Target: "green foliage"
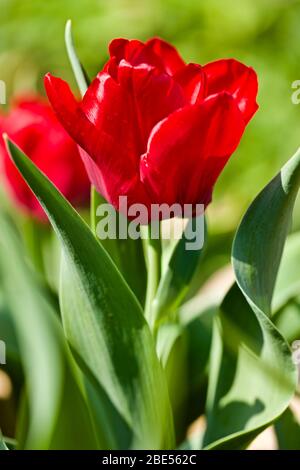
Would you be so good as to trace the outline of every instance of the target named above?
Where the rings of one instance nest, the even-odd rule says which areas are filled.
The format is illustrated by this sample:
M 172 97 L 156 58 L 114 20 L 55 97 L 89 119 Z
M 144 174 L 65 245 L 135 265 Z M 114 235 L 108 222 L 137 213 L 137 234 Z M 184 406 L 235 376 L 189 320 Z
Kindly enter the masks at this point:
M 300 184 L 300 154 L 299 150 L 256 198 L 247 211 L 237 231 L 233 245 L 232 258 L 237 283 L 231 289 L 221 304 L 220 313 L 216 320 L 212 349 L 207 409 L 208 425 L 204 443 L 209 448 L 243 448 L 265 427 L 277 418 L 287 407 L 296 387 L 296 371 L 292 361 L 289 346 L 269 318 L 273 291 L 286 237 L 291 224 L 291 216 L 295 200 Z
M 21 420 L 18 432 L 19 436 L 19 446 L 30 449 L 41 449 L 65 447 L 76 448 L 93 448 L 96 444 L 86 406 L 73 372 L 73 367 L 57 315 L 52 305 L 48 294 L 35 274 L 26 263 L 23 255 L 24 249 L 10 220 L 5 216 L 1 215 L 0 254 L 0 269 L 4 299 L 7 306 L 7 314 L 14 326 L 14 332 L 19 350 L 18 357 L 22 364 L 26 378 L 24 400 L 28 409 L 26 418 Z M 1 339 L 7 342 L 11 351 L 11 342 L 6 330 L 1 330 Z M 82 430 L 82 436 L 79 436 L 76 427 L 76 421 Z M 60 442 L 56 441 L 57 431 L 62 431 Z
M 64 255 L 60 299 L 64 330 L 72 351 L 80 366 L 91 381 L 96 381 L 98 386 L 111 402 L 108 413 L 111 413 L 111 405 L 133 434 L 131 446 L 135 447 L 166 448 L 172 446 L 173 438 L 172 419 L 167 389 L 161 365 L 156 355 L 154 343 L 138 302 L 111 260 L 89 228 L 70 205 L 50 182 L 19 149 L 9 142 L 9 149 L 16 165 L 43 205 L 62 244 Z M 118 426 L 114 426 L 110 431 L 118 433 Z M 117 440 L 119 446 L 125 445 Z

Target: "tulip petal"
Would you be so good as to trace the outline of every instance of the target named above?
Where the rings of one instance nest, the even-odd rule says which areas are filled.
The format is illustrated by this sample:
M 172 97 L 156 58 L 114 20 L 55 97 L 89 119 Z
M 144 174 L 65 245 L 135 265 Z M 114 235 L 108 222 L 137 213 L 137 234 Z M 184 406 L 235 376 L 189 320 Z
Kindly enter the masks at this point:
M 165 70 L 168 74 L 173 75 L 177 73 L 181 68 L 185 66 L 185 62 L 183 60 L 180 56 L 175 47 L 174 47 L 165 41 L 159 38 L 154 38 L 146 41 L 146 46 L 150 47 L 155 54 L 160 57 L 164 65 Z
M 161 71 L 165 71 L 164 63 L 160 57 L 153 51 L 151 47 L 138 40 L 128 40 L 119 38 L 121 39 L 115 39 L 110 43 L 109 48 L 110 55 L 111 59 L 108 61 L 108 65 L 112 59 L 116 59 L 115 60 L 118 65 L 122 60 L 124 60 L 133 66 L 138 66 L 142 64 L 148 64 L 146 65 L 157 67 Z
M 124 57 L 125 59 L 125 51 L 126 47 L 130 40 L 121 38 L 116 38 L 111 41 L 109 45 L 109 53 L 111 58 L 114 57 L 118 60 L 119 63 Z
M 217 178 L 230 156 L 236 148 L 244 131 L 245 125 L 242 115 L 232 97 L 227 93 L 223 93 L 209 98 L 199 104 L 189 106 L 175 112 L 156 126 L 153 130 L 149 139 L 147 153 L 142 157 L 140 166 L 141 178 L 153 200 L 157 203 L 202 204 L 207 205 L 210 201 L 213 187 Z
M 133 162 L 130 158 L 130 151 L 136 151 L 130 147 L 133 141 L 125 138 L 127 127 L 120 124 L 115 132 L 121 131 L 123 139 L 113 131 L 119 116 L 113 106 L 113 102 L 108 103 L 113 107 L 108 114 L 106 107 L 102 106 L 102 112 L 98 113 L 95 107 L 87 108 L 90 102 L 88 94 L 86 100 L 82 102 L 82 106 L 76 101 L 67 83 L 48 74 L 45 78 L 45 85 L 48 97 L 58 118 L 69 134 L 85 152 L 83 160 L 88 174 L 93 176 L 92 181 L 101 195 L 105 187 L 104 197 L 117 207 L 118 196 L 126 193 L 136 183 L 136 161 L 134 169 Z M 103 96 L 107 96 L 107 90 L 102 96 L 103 86 L 116 85 L 112 78 L 107 73 L 100 85 L 99 75 L 89 89 L 91 94 L 101 100 Z M 101 132 L 96 126 L 101 123 Z M 110 119 L 115 116 L 115 120 L 110 123 Z
M 168 115 L 186 104 L 181 87 L 169 75 L 160 73 L 157 69 L 144 65 L 137 67 L 131 67 L 127 62 L 121 61 L 119 68 L 119 81 L 122 92 L 123 100 L 123 108 L 127 116 L 128 121 L 136 124 L 136 134 L 140 134 L 141 147 L 139 156 L 145 152 L 149 135 L 155 125 Z
M 90 121 L 95 125 L 102 140 L 102 147 L 94 154 L 91 149 L 88 153 L 94 158 L 98 166 L 98 172 L 94 162 L 88 163 L 89 159 L 85 158 L 85 166 L 98 190 L 105 196 L 103 187 L 111 202 L 117 205 L 115 194 L 126 195 L 137 202 L 142 202 L 147 198 L 144 194 L 144 189 L 139 180 L 139 170 L 140 156 L 145 152 L 149 135 L 155 124 L 186 103 L 181 88 L 168 74 L 162 74 L 155 69 L 147 66 L 133 67 L 125 61 L 120 62 L 118 74 L 118 84 L 110 77 L 99 74 L 88 90 L 82 101 L 81 108 Z
M 144 43 L 138 40 L 130 40 L 119 38 L 112 40 L 109 46 L 110 58 L 115 57 L 118 63 L 125 59 L 130 65 L 135 66 L 146 64 L 157 67 L 160 71 L 164 71 L 170 75 L 173 75 L 179 71 L 185 64 L 175 48 L 162 39 L 156 38 L 151 39 Z
M 81 109 L 70 89 L 69 85 L 64 81 L 59 78 L 55 77 L 48 73 L 45 77 L 44 82 L 46 91 L 50 102 L 60 122 L 71 136 L 80 145 L 84 142 L 86 134 L 94 132 L 94 126 L 87 118 Z
M 174 80 L 181 85 L 185 95 L 187 103 L 194 104 L 201 101 L 204 98 L 206 89 L 206 76 L 204 72 L 202 67 L 198 64 L 190 63 L 185 66 L 181 69 L 174 76 Z
M 257 75 L 253 69 L 233 59 L 223 59 L 206 64 L 203 69 L 207 77 L 207 96 L 226 91 L 232 95 L 236 100 L 240 110 L 244 117 L 246 124 L 249 121 L 258 108 L 256 100 L 258 89 Z

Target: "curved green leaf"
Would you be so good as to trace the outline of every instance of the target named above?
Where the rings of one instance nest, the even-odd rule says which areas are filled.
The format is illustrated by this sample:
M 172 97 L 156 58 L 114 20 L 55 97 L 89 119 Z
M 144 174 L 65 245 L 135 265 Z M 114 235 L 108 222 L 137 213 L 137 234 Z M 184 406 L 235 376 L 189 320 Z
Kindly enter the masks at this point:
M 291 299 L 300 295 L 300 272 L 299 268 L 300 262 L 300 233 L 297 232 L 290 235 L 287 240 L 284 250 L 276 283 L 272 305 L 273 312 L 275 313 L 280 309 Z
M 237 282 L 228 293 L 221 305 L 220 312 L 215 324 L 214 337 L 211 354 L 211 369 L 207 407 L 208 425 L 204 441 L 207 448 L 243 448 L 262 430 L 282 414 L 287 407 L 296 387 L 296 370 L 291 358 L 291 353 L 287 343 L 268 317 L 271 312 L 271 304 L 274 287 L 286 237 L 291 224 L 292 211 L 300 183 L 300 152 L 299 150 L 256 198 L 247 211 L 237 231 L 233 245 L 232 261 Z
M 219 314 L 215 321 L 211 356 L 207 411 L 207 419 L 208 423 L 204 441 L 205 448 L 214 449 L 232 449 L 236 450 L 245 448 L 251 440 L 273 421 L 280 416 L 287 406 L 295 390 L 296 384 L 296 374 L 288 345 L 266 315 L 256 316 L 238 287 L 235 283 L 222 303 Z
M 294 156 L 286 163 L 279 173 L 264 189 L 255 199 L 244 216 L 236 235 L 233 245 L 233 264 L 237 281 L 242 291 L 253 308 L 266 314 L 270 314 L 272 297 L 284 245 L 288 233 L 290 229 L 294 204 L 300 184 L 300 149 Z
M 165 377 L 160 363 L 156 354 L 154 341 L 137 300 L 105 251 L 97 241 L 89 228 L 76 212 L 50 182 L 18 148 L 8 141 L 8 147 L 15 164 L 42 204 L 62 244 L 65 260 L 62 278 L 61 305 L 65 333 L 80 366 L 89 371 L 91 377 L 99 383 L 119 413 L 134 433 L 132 447 L 163 448 L 170 448 L 174 443 L 172 416 Z

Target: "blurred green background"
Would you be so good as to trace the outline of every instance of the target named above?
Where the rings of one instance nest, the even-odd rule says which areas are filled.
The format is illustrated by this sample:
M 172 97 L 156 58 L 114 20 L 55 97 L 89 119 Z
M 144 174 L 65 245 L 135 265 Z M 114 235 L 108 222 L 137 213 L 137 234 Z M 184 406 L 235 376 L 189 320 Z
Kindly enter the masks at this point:
M 119 36 L 144 39 L 157 35 L 173 43 L 187 61 L 197 62 L 202 64 L 223 57 L 234 57 L 254 67 L 259 76 L 259 99 L 260 109 L 249 126 L 238 150 L 232 158 L 217 184 L 213 203 L 208 211 L 212 233 L 232 233 L 242 214 L 253 198 L 297 148 L 300 143 L 300 105 L 293 105 L 291 99 L 292 92 L 291 83 L 300 78 L 300 1 L 292 0 L 136 0 L 53 0 L 46 2 L 42 0 L 0 0 L 0 78 L 7 83 L 8 100 L 14 94 L 35 89 L 43 90 L 42 77 L 49 71 L 69 81 L 76 89 L 64 47 L 64 27 L 67 19 L 71 18 L 73 22 L 73 32 L 79 55 L 90 77 L 94 76 L 107 58 L 107 45 L 112 38 Z

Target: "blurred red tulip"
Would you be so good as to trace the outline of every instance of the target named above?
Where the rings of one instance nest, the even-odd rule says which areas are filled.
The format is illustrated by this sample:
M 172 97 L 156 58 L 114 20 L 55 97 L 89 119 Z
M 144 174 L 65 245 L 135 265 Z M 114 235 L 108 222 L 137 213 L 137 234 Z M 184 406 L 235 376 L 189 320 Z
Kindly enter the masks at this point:
M 70 135 L 84 151 L 82 155 L 90 180 L 100 193 L 118 209 L 119 196 L 128 196 L 128 204 L 143 203 L 149 208 L 151 204 L 207 204 L 211 201 L 213 186 L 227 161 L 238 145 L 246 125 L 257 109 L 257 77 L 254 70 L 233 59 L 216 61 L 202 67 L 196 64 L 185 64 L 174 47 L 159 39 L 152 39 L 144 43 L 136 40 L 114 39 L 109 47 L 110 59 L 91 84 L 81 102 L 76 101 L 67 83 L 48 74 L 45 78 L 46 90 L 50 101 L 60 121 Z
M 49 104 L 40 97 L 25 98 L 16 100 L 8 114 L 0 116 L 0 134 L 6 133 L 14 143 L 20 147 L 37 166 L 56 186 L 72 204 L 79 206 L 86 205 L 89 200 L 90 184 L 83 164 L 79 154 L 78 146 L 70 137 L 58 121 Z M 15 166 L 11 161 L 8 155 L 2 137 L 0 148 L 3 171 L 8 187 L 13 198 L 22 209 L 36 218 L 46 220 L 46 216 L 38 201 L 19 173 Z

